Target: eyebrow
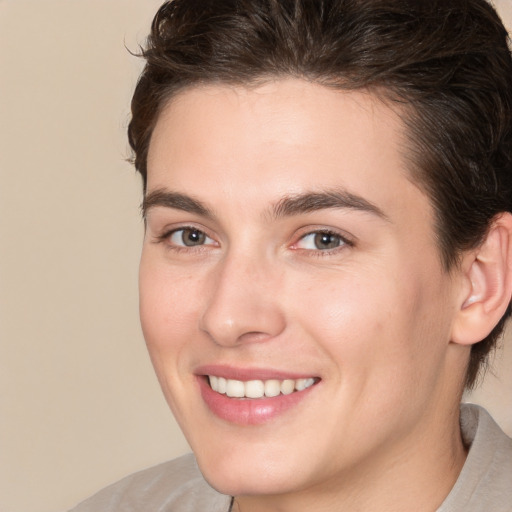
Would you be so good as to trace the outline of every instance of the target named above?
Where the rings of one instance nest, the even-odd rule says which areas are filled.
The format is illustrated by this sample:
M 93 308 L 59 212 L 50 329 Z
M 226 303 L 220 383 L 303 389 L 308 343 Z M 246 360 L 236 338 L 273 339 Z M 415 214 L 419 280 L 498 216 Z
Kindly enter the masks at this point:
M 148 211 L 152 208 L 159 206 L 169 208 L 180 210 L 202 216 L 211 218 L 213 215 L 211 211 L 200 201 L 190 196 L 181 193 L 173 192 L 162 189 L 158 189 L 151 192 L 145 196 L 141 205 L 142 216 L 145 220 Z
M 379 207 L 362 197 L 343 190 L 331 190 L 301 193 L 284 197 L 272 206 L 270 212 L 271 216 L 276 219 L 326 209 L 349 209 L 371 213 L 385 220 L 389 221 L 388 217 Z M 142 217 L 146 218 L 147 213 L 150 209 L 158 206 L 180 210 L 210 218 L 214 217 L 213 212 L 201 201 L 188 195 L 163 189 L 156 189 L 145 196 L 141 205 Z
M 348 209 L 366 212 L 373 214 L 389 222 L 388 217 L 379 207 L 362 197 L 342 189 L 340 190 L 330 190 L 315 192 L 309 192 L 285 197 L 278 201 L 271 211 L 272 216 L 276 218 L 297 215 L 314 211 L 326 209 Z

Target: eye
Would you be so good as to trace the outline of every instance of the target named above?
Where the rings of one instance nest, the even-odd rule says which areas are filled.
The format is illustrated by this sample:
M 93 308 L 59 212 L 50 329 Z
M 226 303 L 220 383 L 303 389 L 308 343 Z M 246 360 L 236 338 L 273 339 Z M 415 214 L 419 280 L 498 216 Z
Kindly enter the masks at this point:
M 201 246 L 207 244 L 211 244 L 215 242 L 203 232 L 194 228 L 181 228 L 174 231 L 170 233 L 168 238 L 171 244 L 176 246 L 187 247 L 192 247 Z
M 348 243 L 341 235 L 327 231 L 318 231 L 316 232 L 308 233 L 299 240 L 294 246 L 299 249 L 314 250 L 328 250 L 335 249 Z

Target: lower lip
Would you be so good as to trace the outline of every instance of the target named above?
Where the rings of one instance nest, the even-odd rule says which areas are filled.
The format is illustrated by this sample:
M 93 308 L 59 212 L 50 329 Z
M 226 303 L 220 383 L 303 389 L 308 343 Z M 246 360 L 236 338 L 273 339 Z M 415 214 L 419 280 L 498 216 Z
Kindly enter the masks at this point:
M 270 421 L 301 403 L 317 385 L 314 385 L 300 392 L 294 392 L 288 395 L 280 395 L 271 398 L 251 399 L 230 398 L 223 394 L 218 393 L 212 390 L 205 377 L 198 378 L 202 398 L 212 413 L 220 418 L 229 422 L 241 425 L 259 425 Z

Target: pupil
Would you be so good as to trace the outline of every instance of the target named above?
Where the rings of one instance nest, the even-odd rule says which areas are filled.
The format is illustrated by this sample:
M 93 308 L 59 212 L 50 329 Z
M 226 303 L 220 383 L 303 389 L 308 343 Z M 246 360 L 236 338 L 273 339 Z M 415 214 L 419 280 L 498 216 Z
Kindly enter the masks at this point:
M 315 235 L 315 246 L 319 249 L 329 249 L 338 247 L 340 244 L 339 236 L 327 233 L 319 233 Z
M 182 238 L 184 245 L 189 246 L 200 245 L 204 242 L 205 238 L 205 234 L 197 230 L 184 230 Z

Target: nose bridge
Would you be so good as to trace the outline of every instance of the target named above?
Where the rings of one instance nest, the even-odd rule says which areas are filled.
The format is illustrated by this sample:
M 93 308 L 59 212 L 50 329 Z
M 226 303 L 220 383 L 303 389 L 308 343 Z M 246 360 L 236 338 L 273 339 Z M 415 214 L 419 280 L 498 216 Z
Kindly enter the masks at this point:
M 271 261 L 262 253 L 251 253 L 243 250 L 231 251 L 219 262 L 214 270 L 215 274 L 203 314 L 200 323 L 200 328 L 209 334 L 216 343 L 222 345 L 235 345 L 244 341 L 259 341 L 277 336 L 284 328 L 284 316 L 276 299 L 279 280 Z

